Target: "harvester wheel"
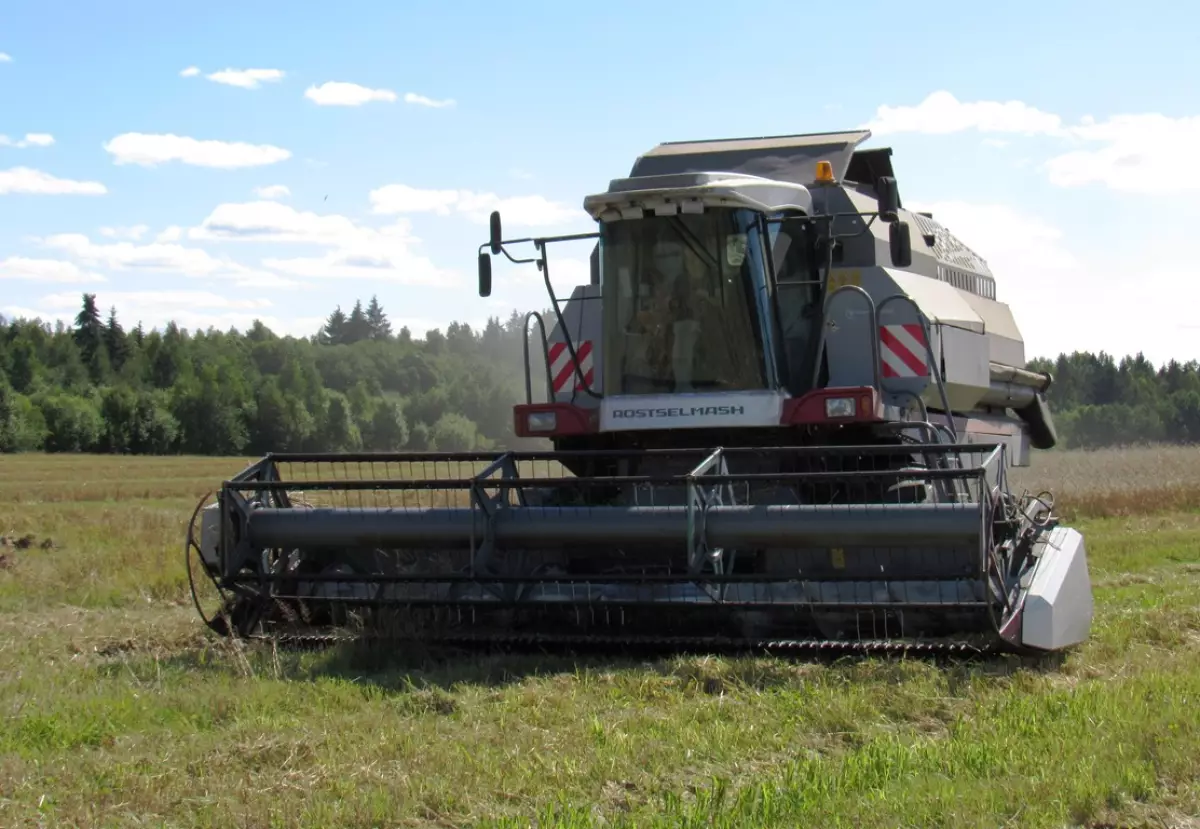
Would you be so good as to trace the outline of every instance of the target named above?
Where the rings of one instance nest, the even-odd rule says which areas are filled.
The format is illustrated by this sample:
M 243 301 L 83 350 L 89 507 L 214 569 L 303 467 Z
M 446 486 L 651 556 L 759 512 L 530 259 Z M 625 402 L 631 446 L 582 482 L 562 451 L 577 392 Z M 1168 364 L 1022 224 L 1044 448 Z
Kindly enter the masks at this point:
M 190 592 L 197 612 L 206 626 L 219 636 L 228 637 L 232 632 L 230 621 L 232 615 L 236 614 L 238 600 L 223 590 L 211 569 L 205 564 L 198 536 L 198 520 L 205 505 L 217 495 L 211 490 L 199 500 L 188 523 L 188 530 L 185 540 L 185 565 L 188 577 Z M 205 612 L 200 598 L 198 584 L 199 580 L 193 566 L 193 557 L 198 564 L 199 568 L 218 594 L 218 607 L 210 614 Z

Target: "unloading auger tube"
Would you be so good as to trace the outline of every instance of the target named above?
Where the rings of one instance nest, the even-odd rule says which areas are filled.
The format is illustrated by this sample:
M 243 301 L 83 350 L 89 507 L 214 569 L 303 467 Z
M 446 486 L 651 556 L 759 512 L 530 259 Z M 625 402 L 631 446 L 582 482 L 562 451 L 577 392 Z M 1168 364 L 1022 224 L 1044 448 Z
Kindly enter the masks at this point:
M 1050 496 L 1017 496 L 1009 489 L 1008 467 L 1029 465 L 1031 449 L 1051 449 L 1058 441 L 1045 395 L 1052 378 L 1026 368 L 1022 337 L 986 263 L 932 217 L 902 208 L 889 149 L 861 149 L 869 130 L 807 135 L 662 144 L 637 159 L 629 174 L 583 200 L 598 232 L 548 238 L 504 239 L 498 212 L 479 251 L 479 293 L 490 295 L 493 255 L 541 270 L 552 313 L 525 315 L 525 400 L 512 408 L 515 435 L 549 443 L 547 452 L 270 454 L 222 485 L 214 503 L 202 502 L 188 535 L 188 553 L 223 594 L 217 615 L 196 604 L 213 629 L 237 636 L 384 636 L 428 642 L 641 643 L 674 647 L 831 647 L 1060 651 L 1086 639 L 1092 620 L 1092 596 L 1083 537 L 1058 523 Z M 593 239 L 590 280 L 560 301 L 550 279 L 549 245 Z M 534 257 L 514 258 L 508 247 L 532 243 Z

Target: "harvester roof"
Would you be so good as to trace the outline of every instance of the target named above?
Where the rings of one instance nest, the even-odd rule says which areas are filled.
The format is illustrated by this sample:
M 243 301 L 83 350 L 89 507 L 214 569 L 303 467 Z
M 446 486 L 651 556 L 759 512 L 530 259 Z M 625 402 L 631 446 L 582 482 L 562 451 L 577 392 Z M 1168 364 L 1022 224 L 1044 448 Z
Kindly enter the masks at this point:
M 642 176 L 717 171 L 747 174 L 806 185 L 816 180 L 817 161 L 830 161 L 836 179 L 857 181 L 872 186 L 879 176 L 893 176 L 890 148 L 858 150 L 858 146 L 872 135 L 869 129 L 849 131 L 745 138 L 665 142 L 644 153 L 635 161 L 630 176 Z

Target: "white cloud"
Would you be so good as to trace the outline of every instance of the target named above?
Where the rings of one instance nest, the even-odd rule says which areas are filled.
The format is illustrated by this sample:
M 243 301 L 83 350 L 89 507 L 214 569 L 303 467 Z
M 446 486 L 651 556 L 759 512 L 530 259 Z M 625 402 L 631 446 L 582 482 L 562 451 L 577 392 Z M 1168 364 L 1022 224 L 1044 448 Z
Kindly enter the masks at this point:
M 77 195 L 100 195 L 108 192 L 104 185 L 95 181 L 82 181 L 59 178 L 41 171 L 25 167 L 16 167 L 0 171 L 0 194 Z
M 143 306 L 152 305 L 181 308 L 196 307 L 248 310 L 273 307 L 273 302 L 267 298 L 237 298 L 211 292 L 174 290 L 172 291 L 132 291 L 107 293 L 105 297 L 107 305 L 118 301 Z M 72 308 L 79 304 L 79 297 L 73 293 L 56 293 L 41 298 L 40 304 L 50 308 Z
M 228 268 L 230 263 L 221 261 L 203 250 L 169 243 L 154 243 L 139 245 L 126 241 L 107 243 L 97 243 L 90 240 L 86 235 L 77 233 L 59 233 L 40 239 L 45 246 L 64 251 L 75 259 L 88 265 L 112 270 L 165 272 L 178 273 L 190 276 L 209 276 Z
M 277 69 L 234 69 L 229 68 L 206 75 L 207 79 L 217 83 L 247 89 L 255 89 L 260 87 L 263 82 L 279 82 L 285 75 L 284 71 Z
M 480 300 L 473 292 L 471 301 L 458 316 L 460 320 L 481 302 L 492 308 L 486 313 L 497 313 L 505 319 L 513 308 L 527 310 L 548 308 L 550 300 L 545 288 L 544 274 L 532 263 L 516 265 L 500 257 L 493 259 L 493 292 L 490 300 Z M 551 281 L 556 297 L 563 302 L 577 286 L 588 284 L 590 277 L 590 262 L 587 258 L 593 241 L 552 245 L 548 251 Z M 546 325 L 553 326 L 554 320 L 547 316 Z
M 1010 306 L 1025 343 L 1027 359 L 1078 350 L 1122 354 L 1142 352 L 1156 364 L 1174 358 L 1200 357 L 1200 348 L 1190 342 L 1181 347 L 1179 330 L 1200 300 L 1200 280 L 1155 262 L 1143 262 L 1135 266 L 1074 250 L 1061 230 L 1025 209 L 1015 209 L 1005 205 L 946 201 L 910 204 L 909 209 L 932 212 L 935 219 L 987 261 L 997 283 L 997 300 Z M 1128 283 L 1135 278 L 1139 297 L 1173 294 L 1177 300 L 1146 318 L 1129 316 Z
M 457 207 L 459 211 L 477 223 L 486 223 L 491 211 L 500 210 L 504 224 L 522 226 L 545 226 L 584 222 L 590 226 L 594 223 L 582 208 L 550 200 L 538 195 L 502 198 L 490 193 L 475 194 L 465 191 Z
M 304 94 L 306 98 L 321 106 L 359 106 L 373 101 L 394 102 L 398 99 L 394 91 L 387 89 L 373 89 L 354 83 L 330 81 L 317 86 L 310 86 Z
M 1045 112 L 1019 101 L 998 102 L 994 101 L 961 102 L 949 91 L 941 90 L 932 93 L 916 106 L 881 106 L 877 108 L 875 118 L 866 125 L 874 135 L 882 135 L 908 132 L 926 134 L 950 134 L 972 129 L 988 133 L 1015 133 L 1027 135 L 1059 134 L 1061 130 L 1060 116 Z
M 357 241 L 374 235 L 374 231 L 358 227 L 351 219 L 337 214 L 320 215 L 309 211 L 299 211 L 287 205 L 272 201 L 219 204 L 198 226 L 187 233 L 191 239 L 212 241 L 293 242 L 334 245 Z
M 267 269 L 300 277 L 321 279 L 330 278 L 368 279 L 445 287 L 459 283 L 461 277 L 454 271 L 438 267 L 428 258 L 415 252 L 420 240 L 412 235 L 410 224 L 404 219 L 381 228 L 361 226 L 345 216 L 301 211 L 274 201 L 220 204 L 198 226 L 188 231 L 189 238 L 200 240 L 308 244 L 329 248 L 325 253 L 315 256 L 265 258 L 262 264 Z
M 548 247 L 549 268 L 552 286 L 560 299 L 564 299 L 576 286 L 589 283 L 590 278 L 590 260 L 585 258 L 590 249 L 584 252 L 585 256 L 581 256 L 579 247 L 568 252 L 566 244 Z M 520 289 L 531 288 L 535 290 L 532 301 L 538 308 L 550 301 L 544 290 L 544 273 L 532 263 L 516 264 L 510 263 L 502 257 L 493 260 L 493 283 L 496 293 L 502 295 L 505 287 L 509 286 Z M 593 240 L 575 244 L 592 245 Z M 530 301 L 527 293 L 522 302 Z M 500 304 L 509 304 L 506 299 Z
M 13 58 L 8 54 L 0 51 L 0 63 L 8 63 L 13 61 Z
M 1020 275 L 1033 269 L 1069 270 L 1080 266 L 1079 260 L 1062 246 L 1063 234 L 1060 229 L 1032 213 L 1000 204 L 980 204 L 948 200 L 932 202 L 916 202 L 908 206 L 910 210 L 931 212 L 934 219 L 986 260 L 997 274 L 998 290 L 1003 293 L 1009 285 L 1026 285 L 1030 288 L 1040 287 L 1040 278 L 1015 283 L 1013 279 L 1023 279 Z
M 216 257 L 204 250 L 162 241 L 141 245 L 126 241 L 107 243 L 95 243 L 84 234 L 64 233 L 49 236 L 39 240 L 43 246 L 63 251 L 82 265 L 116 271 L 139 273 L 177 274 L 189 277 L 227 280 L 240 287 L 281 287 L 296 286 L 296 282 L 273 273 L 250 267 L 226 258 Z
M 562 257 L 556 257 L 551 255 L 549 259 L 549 268 L 556 293 L 559 289 L 559 283 L 572 287 L 589 282 L 591 273 L 590 260 Z M 534 267 L 528 267 L 539 284 L 544 284 L 541 272 Z
M 1097 183 L 1123 193 L 1160 194 L 1200 190 L 1200 170 L 1195 165 L 1181 164 L 1179 159 L 1191 157 L 1200 143 L 1200 116 L 1175 118 L 1160 114 L 1118 115 L 1100 123 L 1086 121 L 1071 129 L 1071 135 L 1079 140 L 1104 144 L 1095 150 L 1075 150 L 1053 157 L 1043 165 L 1052 184 L 1064 187 L 1076 187 Z
M 180 77 L 192 77 L 196 76 L 200 74 L 200 69 L 195 66 L 189 66 L 180 72 Z
M 442 108 L 454 106 L 456 102 L 452 99 L 448 99 L 436 100 L 420 94 L 410 92 L 405 95 L 404 99 L 406 103 L 419 105 L 434 108 Z
M 294 279 L 266 270 L 260 270 L 239 266 L 239 269 L 231 276 L 234 286 L 241 288 L 285 288 L 290 290 L 307 289 L 309 286 Z
M 369 195 L 373 208 L 373 212 L 381 214 L 391 214 L 409 212 L 431 212 L 440 215 L 449 215 L 460 198 L 460 190 L 424 190 L 401 184 L 391 184 L 372 190 Z
M 539 226 L 572 224 L 591 220 L 582 209 L 550 200 L 538 195 L 502 198 L 492 193 L 477 193 L 466 190 L 424 190 L 401 184 L 391 184 L 372 190 L 369 195 L 375 214 L 419 213 L 426 212 L 444 215 L 459 213 L 478 223 L 485 224 L 492 210 L 500 210 L 504 226 Z
M 155 237 L 155 242 L 174 242 L 180 240 L 183 235 L 183 228 L 177 225 L 173 225 L 166 228 Z
M 5 318 L 10 321 L 21 319 L 33 321 L 40 318 L 42 322 L 46 322 L 44 313 L 24 306 L 9 305 L 0 307 L 0 318 Z M 73 316 L 70 320 L 64 319 L 63 322 L 66 327 L 73 325 Z M 51 318 L 50 322 L 53 324 L 55 320 Z
M 401 240 L 391 244 L 381 242 L 363 243 L 333 250 L 322 255 L 313 257 L 267 258 L 263 260 L 264 266 L 273 270 L 299 277 L 315 279 L 379 280 L 414 286 L 418 285 L 443 288 L 457 287 L 463 284 L 461 275 L 456 272 L 438 267 L 428 258 L 413 254 Z
M 493 282 L 495 295 L 506 301 L 501 304 L 541 308 L 548 305 L 550 300 L 545 291 L 544 273 L 531 263 L 517 265 L 493 259 Z M 590 263 L 588 259 L 557 252 L 550 248 L 548 263 L 552 287 L 560 300 L 566 299 L 577 286 L 587 284 L 590 280 Z
M 57 283 L 94 283 L 107 281 L 102 275 L 84 270 L 74 263 L 51 259 L 39 259 L 14 256 L 0 260 L 0 280 L 21 280 Z
M 126 239 L 135 241 L 141 238 L 149 229 L 148 225 L 142 224 L 126 227 L 116 227 L 106 226 L 99 229 L 100 234 L 109 238 Z
M 1035 136 L 1056 139 L 1072 148 L 1049 158 L 1041 167 L 1053 185 L 1074 188 L 1098 183 L 1118 192 L 1146 194 L 1171 194 L 1200 190 L 1200 169 L 1181 166 L 1177 159 L 1188 156 L 1200 142 L 1200 116 L 1173 117 L 1158 113 L 1120 114 L 1099 122 L 1088 115 L 1074 125 L 1065 125 L 1060 117 L 1019 101 L 988 101 L 962 102 L 945 90 L 932 93 L 916 106 L 880 106 L 867 126 L 876 136 L 907 132 L 938 136 L 973 130 L 984 133 Z M 997 138 L 984 139 L 990 146 L 1003 146 Z
M 0 135 L 0 146 L 6 146 L 23 149 L 30 147 L 45 147 L 53 145 L 55 142 L 53 135 L 46 133 L 27 133 L 23 139 L 14 141 L 6 135 Z
M 124 133 L 115 137 L 103 146 L 113 156 L 116 164 L 136 164 L 149 167 L 164 163 L 175 161 L 185 164 L 210 168 L 235 169 L 278 163 L 291 157 L 290 151 L 272 145 L 199 139 L 171 134 Z
M 273 199 L 282 198 L 290 195 L 290 189 L 284 185 L 271 185 L 254 188 L 254 194 L 264 199 Z

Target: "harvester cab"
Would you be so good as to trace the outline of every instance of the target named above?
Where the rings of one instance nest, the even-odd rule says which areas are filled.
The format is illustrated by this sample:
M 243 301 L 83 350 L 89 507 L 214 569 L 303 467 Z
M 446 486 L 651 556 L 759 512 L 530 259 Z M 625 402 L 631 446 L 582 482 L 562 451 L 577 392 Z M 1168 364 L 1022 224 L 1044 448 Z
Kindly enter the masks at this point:
M 513 411 L 516 436 L 548 439 L 551 450 L 266 457 L 223 486 L 218 502 L 202 511 L 199 554 L 211 579 L 232 594 L 219 629 L 244 633 L 332 622 L 337 607 L 392 608 L 425 641 L 629 642 L 881 648 L 1060 650 L 1087 638 L 1093 603 L 1083 537 L 1057 521 L 1049 495 L 1016 496 L 1006 472 L 1057 440 L 1044 396 L 1050 377 L 1026 370 L 1022 338 L 985 262 L 931 217 L 904 209 L 888 149 L 860 150 L 865 131 L 663 144 L 638 158 L 630 174 L 582 202 L 597 231 L 546 238 L 504 239 L 501 215 L 491 215 L 490 239 L 479 248 L 479 294 L 491 294 L 493 256 L 541 269 L 554 318 L 550 332 L 539 312 L 526 314 L 525 398 Z M 594 239 L 591 279 L 561 302 L 551 282 L 549 244 Z M 532 243 L 536 255 L 518 259 L 509 249 Z M 545 391 L 534 399 L 534 374 Z
M 905 404 L 929 385 L 928 371 L 889 372 L 890 384 L 880 384 L 870 324 L 878 311 L 861 282 L 861 271 L 875 267 L 881 234 L 874 223 L 886 224 L 886 263 L 901 269 L 912 265 L 910 226 L 898 217 L 900 201 L 894 176 L 882 175 L 854 192 L 878 199 L 875 210 L 859 210 L 842 180 L 851 157 L 844 146 L 855 136 L 831 135 L 791 141 L 785 175 L 777 170 L 773 179 L 749 171 L 763 168 L 758 158 L 729 161 L 727 155 L 747 154 L 740 141 L 667 146 L 640 158 L 630 177 L 613 181 L 606 192 L 587 197 L 583 206 L 599 224 L 599 232 L 546 239 L 517 239 L 537 245 L 539 257 L 519 260 L 507 253 L 499 213 L 492 214 L 490 251 L 480 250 L 480 294 L 491 294 L 491 255 L 503 254 L 516 263 L 535 261 L 544 274 L 557 319 L 548 346 L 547 404 L 517 407 L 515 429 L 520 436 L 548 436 L 561 446 L 696 446 L 696 429 L 712 431 L 717 443 L 795 441 L 795 425 L 843 427 L 886 420 L 888 407 Z M 596 237 L 591 285 L 578 290 L 562 311 L 549 281 L 548 243 Z M 930 359 L 918 307 L 903 295 L 883 309 L 891 326 L 907 326 L 914 365 Z M 835 314 L 822 320 L 831 290 Z M 830 282 L 836 272 L 845 283 Z

